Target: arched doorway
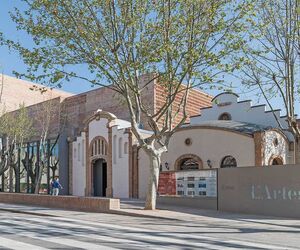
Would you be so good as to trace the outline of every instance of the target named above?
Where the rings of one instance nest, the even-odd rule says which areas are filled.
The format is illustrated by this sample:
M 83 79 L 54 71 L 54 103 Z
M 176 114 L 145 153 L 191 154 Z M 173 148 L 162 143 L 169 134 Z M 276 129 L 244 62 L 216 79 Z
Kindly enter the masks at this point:
M 104 159 L 100 158 L 102 159 L 97 159 L 93 164 L 93 195 L 96 196 L 100 196 L 104 197 L 106 196 L 107 180 L 107 163 Z
M 108 144 L 105 138 L 101 136 L 99 136 L 94 138 L 91 142 L 90 147 L 90 154 L 92 165 L 92 177 L 92 190 L 91 194 L 94 196 L 99 196 L 104 197 L 108 194 L 106 194 L 107 184 L 107 166 Z

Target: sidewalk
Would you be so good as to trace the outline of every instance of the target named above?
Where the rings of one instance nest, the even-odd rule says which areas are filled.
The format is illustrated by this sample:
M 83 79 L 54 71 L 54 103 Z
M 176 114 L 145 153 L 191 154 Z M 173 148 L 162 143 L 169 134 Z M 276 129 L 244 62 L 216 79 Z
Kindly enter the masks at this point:
M 217 211 L 191 209 L 175 207 L 168 207 L 162 206 L 157 211 L 147 211 L 143 210 L 143 202 L 138 200 L 121 200 L 121 209 L 112 213 L 104 213 L 82 212 L 32 206 L 27 206 L 7 204 L 0 203 L 0 215 L 2 215 L 3 224 L 2 227 L 10 231 L 17 241 L 20 236 L 17 232 L 22 229 L 26 233 L 31 230 L 32 235 L 36 237 L 36 232 L 42 232 L 43 236 L 39 239 L 45 240 L 50 238 L 44 237 L 50 231 L 43 232 L 44 228 L 53 232 L 53 224 L 59 228 L 60 232 L 65 232 L 67 224 L 72 232 L 72 240 L 79 240 L 75 237 L 93 237 L 100 237 L 102 243 L 108 239 L 112 242 L 117 243 L 123 248 L 122 242 L 117 242 L 119 239 L 134 242 L 135 246 L 141 242 L 145 243 L 148 247 L 150 243 L 157 244 L 153 248 L 158 249 L 163 244 L 176 244 L 180 241 L 183 244 L 196 244 L 208 247 L 204 249 L 223 249 L 224 246 L 230 249 L 299 249 L 300 220 L 296 220 L 271 217 L 228 213 Z M 70 240 L 70 230 L 68 234 L 67 240 Z M 59 238 L 65 237 L 59 232 Z M 58 239 L 51 235 L 53 241 Z M 10 211 L 10 213 L 5 213 L 2 211 Z
M 126 199 L 121 200 L 121 210 L 113 210 L 107 214 L 113 214 L 127 216 L 140 217 L 156 219 L 163 219 L 173 221 L 191 222 L 200 221 L 204 221 L 208 218 L 211 220 L 225 219 L 226 220 L 270 220 L 278 222 L 291 222 L 300 223 L 300 220 L 294 220 L 286 218 L 241 214 L 217 211 L 213 210 L 204 210 L 182 207 L 178 207 L 163 205 L 158 206 L 158 209 L 154 211 L 148 210 L 144 210 L 144 202 L 140 200 Z M 0 211 L 7 211 L 15 213 L 22 213 L 40 216 L 63 217 L 68 217 L 81 216 L 89 214 L 91 218 L 95 218 L 99 215 L 104 213 L 86 212 L 49 208 L 34 206 L 30 206 L 0 203 Z

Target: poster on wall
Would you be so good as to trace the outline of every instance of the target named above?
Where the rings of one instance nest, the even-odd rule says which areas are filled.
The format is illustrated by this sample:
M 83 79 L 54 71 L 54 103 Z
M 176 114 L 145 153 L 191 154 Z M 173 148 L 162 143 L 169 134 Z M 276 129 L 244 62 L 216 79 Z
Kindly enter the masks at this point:
M 201 171 L 191 171 L 177 172 L 176 175 L 176 194 L 179 196 L 188 196 L 195 197 L 193 196 L 206 197 L 217 197 L 217 174 L 216 170 L 203 170 Z

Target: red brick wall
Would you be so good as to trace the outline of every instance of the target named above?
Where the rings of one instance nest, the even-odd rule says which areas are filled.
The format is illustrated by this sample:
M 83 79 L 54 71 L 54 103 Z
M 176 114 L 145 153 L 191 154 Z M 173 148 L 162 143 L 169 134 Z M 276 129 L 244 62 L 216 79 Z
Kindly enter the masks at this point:
M 211 106 L 211 104 L 212 96 L 209 95 L 196 89 L 191 89 L 189 93 L 186 109 L 188 117 L 201 114 L 200 113 L 200 108 Z M 155 84 L 155 108 L 156 112 L 164 105 L 166 98 L 166 91 L 165 91 L 163 86 L 159 83 Z M 184 91 L 179 93 L 178 93 L 175 99 L 173 106 L 174 111 L 173 112 L 174 117 L 175 115 L 175 111 L 176 113 L 180 105 L 182 99 L 184 95 Z M 181 113 L 178 114 L 174 120 L 174 125 L 178 124 L 181 120 L 183 116 L 182 110 L 181 108 Z M 159 121 L 161 125 L 163 123 L 163 119 Z M 187 118 L 186 122 L 189 122 L 189 118 Z
M 124 101 L 123 97 L 119 96 L 116 92 L 108 88 L 103 87 L 94 90 L 70 97 L 65 99 L 62 104 L 65 105 L 65 112 L 68 117 L 67 130 L 67 134 L 72 136 L 77 134 L 84 129 L 85 124 L 84 121 L 92 115 L 97 109 L 101 109 L 105 111 L 110 112 L 117 116 L 117 118 L 126 120 L 130 122 L 130 116 L 127 105 Z M 149 84 L 142 93 L 142 98 L 144 105 L 148 107 L 151 114 L 154 106 L 154 97 L 153 84 Z M 151 79 L 149 75 L 141 76 L 141 82 L 146 82 Z M 148 129 L 146 120 L 145 123 L 145 129 Z
M 159 178 L 159 180 L 158 191 L 160 195 L 176 195 L 176 176 L 175 172 L 161 172 Z
M 28 114 L 28 116 L 32 118 L 32 133 L 31 137 L 28 141 L 36 141 L 40 140 L 43 130 L 48 129 L 48 134 L 47 138 L 56 138 L 56 137 L 60 130 L 61 124 L 60 115 L 61 117 L 61 97 L 50 99 L 40 103 L 32 105 L 26 107 Z M 12 115 L 17 114 L 20 110 L 16 110 L 11 112 Z M 49 118 L 50 124 L 46 122 Z
M 39 195 L 31 194 L 9 193 L 0 193 L 0 202 L 4 203 L 41 206 L 47 207 L 68 209 L 80 211 L 101 212 L 106 212 L 112 210 L 120 209 L 120 200 L 118 199 L 103 198 L 95 197 L 87 197 L 65 196 L 61 196 Z
M 62 126 L 59 119 L 61 114 L 67 117 L 67 120 L 63 127 L 68 136 L 77 136 L 80 132 L 84 130 L 86 119 L 90 117 L 98 108 L 112 113 L 120 119 L 122 119 L 130 121 L 130 116 L 127 105 L 117 93 L 111 89 L 102 87 L 91 91 L 69 97 L 65 99 L 60 98 L 56 98 L 54 106 L 56 107 L 55 114 L 51 122 L 51 129 L 50 134 L 55 135 Z M 141 91 L 143 105 L 149 110 L 147 111 L 152 114 L 160 108 L 164 103 L 165 97 L 163 87 L 151 80 L 154 76 L 151 74 L 142 75 L 140 81 L 142 85 L 151 82 Z M 191 89 L 189 97 L 187 107 L 188 116 L 199 115 L 201 107 L 211 106 L 211 101 L 212 97 L 196 89 Z M 29 109 L 30 116 L 34 117 L 44 104 L 40 103 L 27 108 Z M 183 94 L 179 94 L 176 98 L 174 107 L 178 107 Z M 150 128 L 145 117 L 142 117 L 142 122 L 145 129 L 150 129 Z M 176 124 L 181 119 L 182 114 L 179 114 L 175 121 Z M 35 124 L 35 129 L 38 130 L 38 124 Z M 159 120 L 162 124 L 163 119 Z

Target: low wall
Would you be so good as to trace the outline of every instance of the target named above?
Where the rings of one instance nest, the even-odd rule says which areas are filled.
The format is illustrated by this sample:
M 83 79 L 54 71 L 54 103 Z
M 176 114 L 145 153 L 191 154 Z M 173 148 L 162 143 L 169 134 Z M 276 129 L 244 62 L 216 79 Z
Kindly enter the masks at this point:
M 158 193 L 161 195 L 176 195 L 176 174 L 177 173 L 169 171 L 171 172 L 161 172 L 159 176 Z
M 300 165 L 285 165 L 283 166 L 251 167 L 220 169 L 218 171 L 218 200 L 219 210 L 232 212 L 258 214 L 270 216 L 280 216 L 285 217 L 300 218 Z
M 165 205 L 176 206 L 193 208 L 202 209 L 206 209 L 217 210 L 218 204 L 217 198 L 215 197 L 193 197 L 165 196 L 161 196 L 157 198 L 157 202 L 158 206 L 161 205 Z
M 118 199 L 91 197 L 62 196 L 38 195 L 30 194 L 8 193 L 0 193 L 0 203 L 6 203 L 28 205 L 41 206 L 45 207 L 66 209 L 73 210 L 95 212 L 107 212 L 111 210 L 120 209 L 120 200 Z

